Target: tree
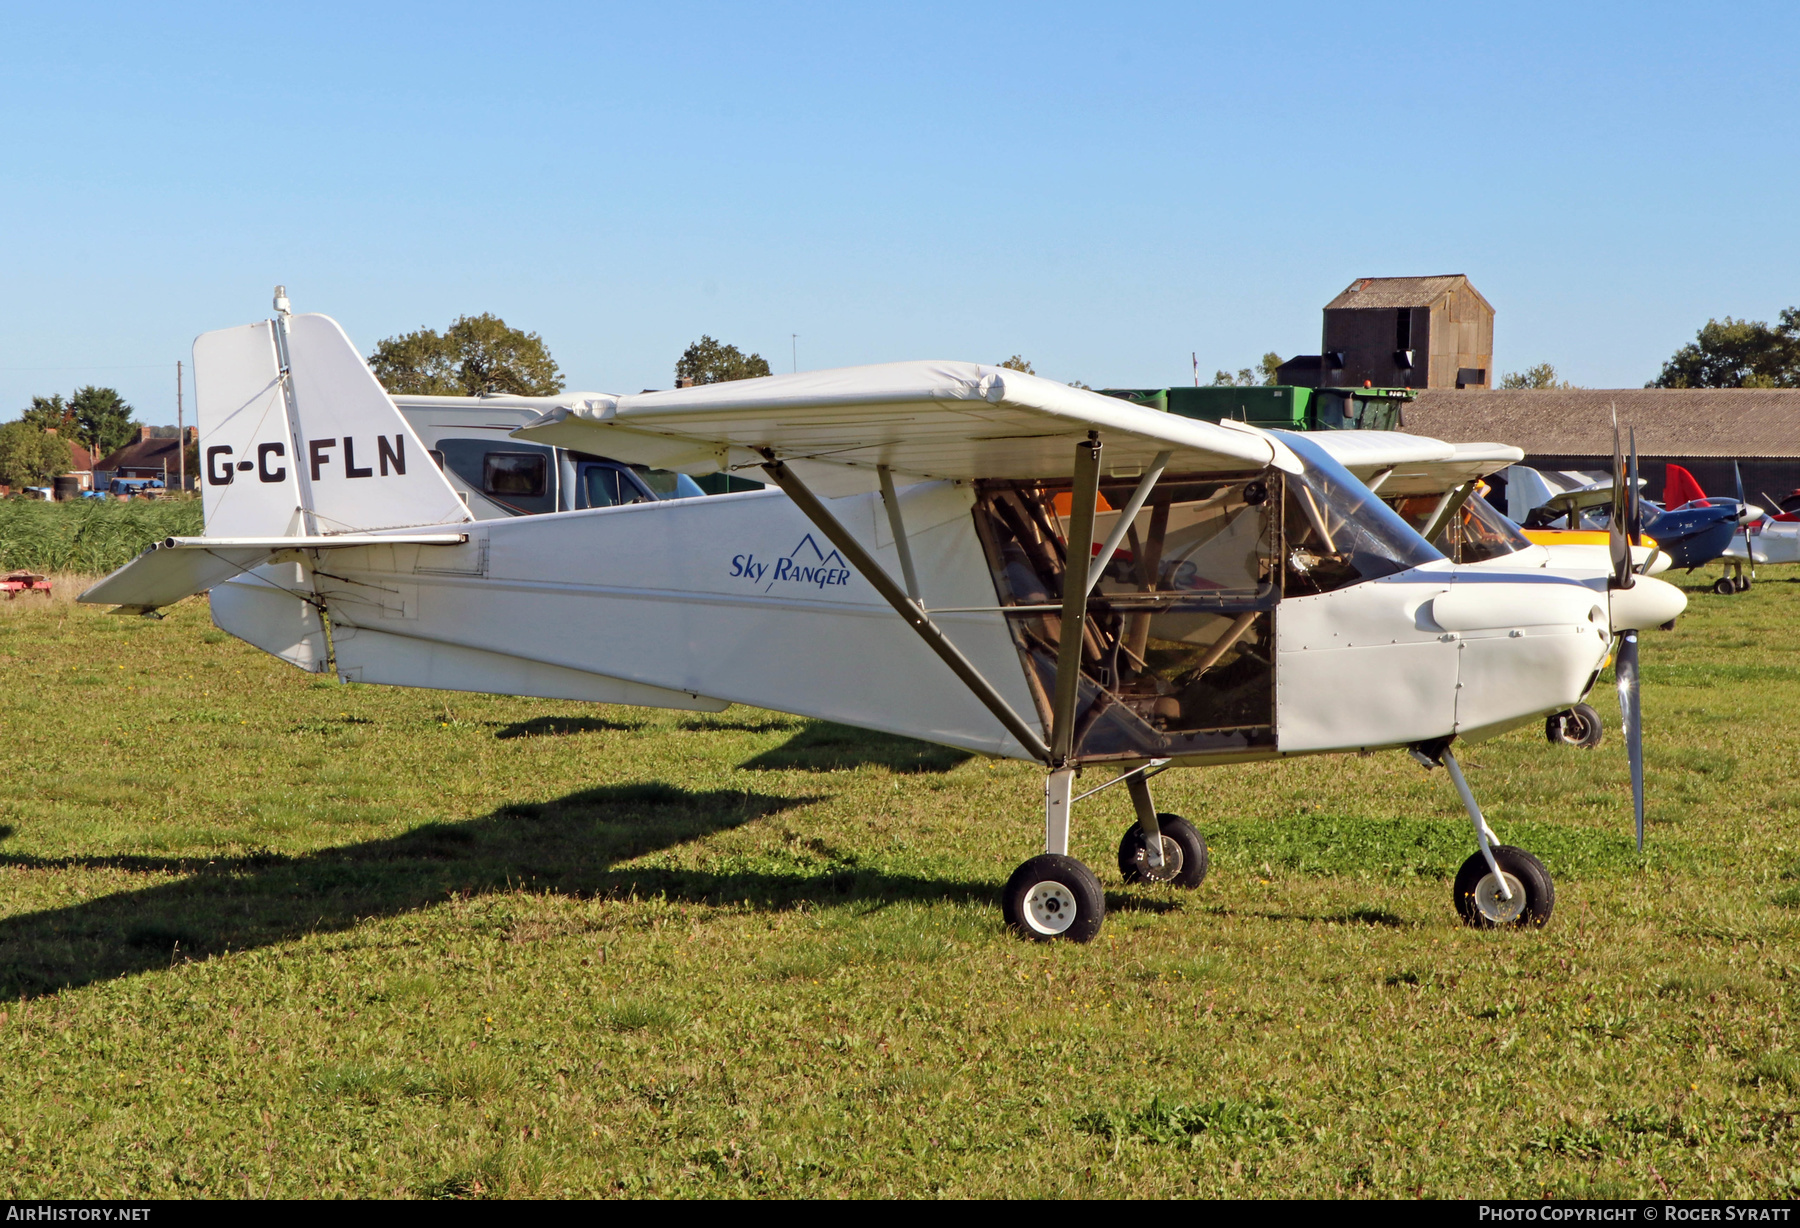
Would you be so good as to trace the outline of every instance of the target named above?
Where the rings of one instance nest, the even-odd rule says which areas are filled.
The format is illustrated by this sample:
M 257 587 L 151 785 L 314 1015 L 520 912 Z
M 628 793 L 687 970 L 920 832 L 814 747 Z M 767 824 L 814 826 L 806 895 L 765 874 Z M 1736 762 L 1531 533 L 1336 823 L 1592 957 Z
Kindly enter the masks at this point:
M 1540 363 L 1520 372 L 1505 374 L 1498 387 L 1505 390 L 1540 389 L 1569 389 L 1577 387 L 1567 380 L 1559 380 L 1557 371 L 1551 363 Z
M 31 422 L 21 420 L 0 426 L 0 481 L 15 487 L 47 484 L 50 479 L 69 470 L 72 458 L 70 442 L 61 435 L 48 433 Z
M 507 326 L 501 318 L 486 312 L 479 316 L 461 316 L 441 334 L 428 328 L 379 341 L 368 361 L 379 382 L 390 394 L 473 396 L 499 393 L 526 396 L 551 396 L 563 390 L 564 379 L 539 335 Z
M 1711 319 L 1698 332 L 1695 341 L 1681 348 L 1663 367 L 1661 374 L 1646 387 L 1677 388 L 1749 388 L 1800 387 L 1800 306 L 1782 310 L 1777 325 L 1728 317 L 1722 321 Z
M 41 430 L 56 430 L 60 433 L 71 438 L 78 438 L 78 431 L 72 411 L 60 393 L 49 396 L 32 396 L 30 407 L 21 414 L 21 421 L 31 424 Z
M 1028 374 L 1035 374 L 1031 363 L 1020 355 L 1016 354 L 997 365 L 1004 369 L 1008 369 Z
M 86 447 L 98 459 L 136 440 L 138 433 L 138 424 L 132 421 L 132 408 L 115 389 L 89 385 L 76 390 L 67 406 L 74 420 L 76 441 Z
M 704 334 L 699 340 L 687 347 L 676 363 L 675 375 L 678 386 L 709 384 L 771 375 L 769 363 L 757 352 L 746 355 L 735 346 L 722 343 Z
M 1211 386 L 1240 386 L 1245 387 L 1273 385 L 1277 383 L 1277 371 L 1283 361 L 1278 354 L 1272 351 L 1266 352 L 1255 368 L 1248 367 L 1240 369 L 1235 376 L 1230 372 L 1222 369 L 1216 371 Z

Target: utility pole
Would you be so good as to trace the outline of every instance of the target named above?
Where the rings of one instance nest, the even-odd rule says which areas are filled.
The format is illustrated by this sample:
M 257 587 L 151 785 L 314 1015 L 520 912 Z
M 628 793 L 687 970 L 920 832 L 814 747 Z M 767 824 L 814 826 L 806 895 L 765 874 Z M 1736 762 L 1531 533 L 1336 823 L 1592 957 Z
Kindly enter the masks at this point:
M 183 493 L 186 489 L 185 478 L 185 434 L 183 404 L 183 363 L 179 359 L 177 363 L 178 454 L 179 488 Z M 166 461 L 165 463 L 165 486 L 166 484 Z
M 793 371 L 797 374 L 797 333 L 791 334 L 792 354 Z
M 1195 387 L 1199 386 L 1198 368 L 1197 359 L 1197 352 L 1191 352 L 1191 359 L 1193 371 L 1193 382 Z

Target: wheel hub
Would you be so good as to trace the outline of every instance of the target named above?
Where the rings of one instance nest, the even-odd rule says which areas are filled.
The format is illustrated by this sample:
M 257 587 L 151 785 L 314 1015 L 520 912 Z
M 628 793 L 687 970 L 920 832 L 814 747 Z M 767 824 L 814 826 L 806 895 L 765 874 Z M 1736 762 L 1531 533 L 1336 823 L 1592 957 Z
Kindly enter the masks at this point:
M 1512 896 L 1510 900 L 1503 898 L 1499 880 L 1490 870 L 1475 887 L 1473 897 L 1475 908 L 1484 921 L 1496 925 L 1514 924 L 1523 914 L 1526 907 L 1526 895 L 1520 880 L 1510 873 L 1504 873 L 1505 886 Z
M 1140 848 L 1137 857 L 1138 870 L 1144 880 L 1154 882 L 1172 881 L 1180 875 L 1185 865 L 1185 857 L 1182 847 L 1170 837 L 1164 835 L 1159 837 L 1162 849 L 1163 863 L 1160 868 L 1150 866 L 1147 848 Z
M 1025 894 L 1024 922 L 1035 932 L 1044 935 L 1056 935 L 1067 931 L 1077 918 L 1078 904 L 1072 891 L 1061 882 L 1044 881 L 1036 884 Z

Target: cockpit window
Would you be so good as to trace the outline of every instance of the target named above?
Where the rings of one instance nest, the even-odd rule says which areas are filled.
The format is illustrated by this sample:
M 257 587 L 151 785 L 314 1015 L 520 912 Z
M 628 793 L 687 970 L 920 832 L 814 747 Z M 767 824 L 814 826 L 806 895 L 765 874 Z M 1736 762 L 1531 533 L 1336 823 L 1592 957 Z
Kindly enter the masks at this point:
M 1444 557 L 1396 513 L 1325 452 L 1298 433 L 1275 431 L 1303 463 L 1303 474 L 1287 479 L 1284 513 L 1285 536 L 1284 596 L 1297 596 L 1324 593 L 1400 572 Z
M 1459 512 L 1432 541 L 1433 546 L 1455 562 L 1469 564 L 1506 556 L 1526 548 L 1531 544 L 1515 524 L 1498 511 L 1478 493 L 1471 493 Z M 1401 497 L 1392 503 L 1402 517 L 1417 529 L 1426 527 L 1442 499 L 1441 494 Z

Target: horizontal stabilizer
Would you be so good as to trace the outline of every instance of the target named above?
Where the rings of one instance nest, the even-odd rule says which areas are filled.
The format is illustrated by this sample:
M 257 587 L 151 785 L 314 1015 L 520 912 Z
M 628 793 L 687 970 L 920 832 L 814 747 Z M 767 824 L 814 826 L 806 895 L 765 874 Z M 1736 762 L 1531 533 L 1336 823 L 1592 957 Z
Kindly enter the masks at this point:
M 235 549 L 252 548 L 274 551 L 293 549 L 340 549 L 365 546 L 420 545 L 459 545 L 468 542 L 467 532 L 447 533 L 391 534 L 348 534 L 308 536 L 232 537 L 168 537 L 158 545 L 163 549 Z
M 145 612 L 162 608 L 262 566 L 280 552 L 294 549 L 318 550 L 401 545 L 460 545 L 467 541 L 467 533 L 435 533 L 427 534 L 346 534 L 333 536 L 209 538 L 205 537 L 171 537 L 155 545 L 78 596 L 79 603 L 120 606 L 123 612 Z

